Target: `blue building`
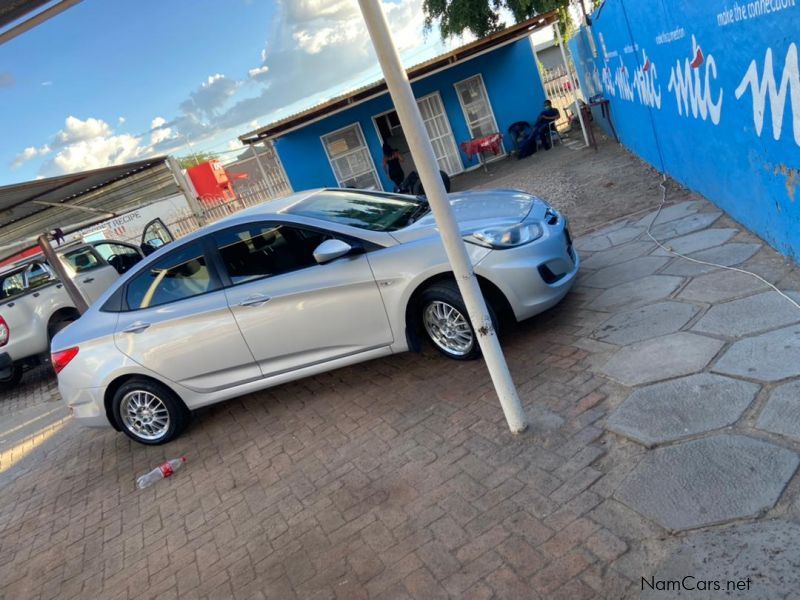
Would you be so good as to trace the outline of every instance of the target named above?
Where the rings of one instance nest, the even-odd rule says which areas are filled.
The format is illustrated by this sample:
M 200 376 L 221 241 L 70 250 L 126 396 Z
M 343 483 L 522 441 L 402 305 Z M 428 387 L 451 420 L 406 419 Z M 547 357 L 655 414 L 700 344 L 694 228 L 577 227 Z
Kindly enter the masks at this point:
M 478 165 L 477 157 L 469 158 L 460 147 L 461 143 L 497 132 L 504 134 L 500 156 L 511 150 L 514 144 L 508 135 L 508 126 L 517 121 L 533 122 L 541 110 L 545 96 L 530 37 L 534 30 L 550 26 L 557 18 L 554 13 L 547 13 L 474 42 L 411 68 L 408 74 L 441 170 L 452 176 Z M 320 187 L 352 187 L 393 191 L 393 185 L 382 167 L 382 144 L 387 141 L 402 154 L 405 174 L 415 169 L 403 131 L 384 82 L 380 81 L 239 137 L 243 143 L 250 144 L 272 141 L 293 189 L 298 190 Z

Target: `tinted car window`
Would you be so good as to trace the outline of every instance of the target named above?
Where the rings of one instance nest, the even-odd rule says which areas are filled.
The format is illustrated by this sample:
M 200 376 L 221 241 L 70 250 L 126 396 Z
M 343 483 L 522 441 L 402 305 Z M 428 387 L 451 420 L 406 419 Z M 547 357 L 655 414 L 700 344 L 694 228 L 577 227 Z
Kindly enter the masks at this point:
M 263 223 L 253 224 L 219 233 L 215 237 L 226 270 L 234 285 L 257 279 L 281 274 L 308 267 L 317 264 L 313 256 L 315 248 L 332 236 L 320 232 L 278 224 Z
M 314 194 L 287 209 L 287 213 L 310 217 L 374 231 L 393 231 L 407 226 L 428 211 L 427 202 L 413 197 L 398 195 L 377 195 L 343 190 L 339 191 L 325 191 Z
M 133 310 L 157 306 L 203 294 L 219 287 L 212 278 L 200 243 L 194 242 L 181 249 L 166 256 L 146 268 L 128 283 L 126 296 L 128 307 Z

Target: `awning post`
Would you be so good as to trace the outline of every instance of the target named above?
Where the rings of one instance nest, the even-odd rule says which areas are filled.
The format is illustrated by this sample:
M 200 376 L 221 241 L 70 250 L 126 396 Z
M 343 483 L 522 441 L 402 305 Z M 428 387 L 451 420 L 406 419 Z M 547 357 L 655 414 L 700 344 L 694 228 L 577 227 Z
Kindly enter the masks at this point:
M 440 233 L 445 250 L 465 305 L 510 430 L 514 433 L 520 433 L 527 428 L 526 418 L 481 291 L 445 190 L 434 153 L 408 79 L 391 36 L 386 18 L 379 0 L 359 0 L 360 7 L 385 77 L 386 83 L 406 137 Z
M 80 314 L 83 315 L 88 309 L 88 304 L 79 289 L 74 283 L 64 267 L 64 266 L 50 244 L 48 234 L 43 234 L 38 237 L 38 244 L 42 251 L 50 267 L 55 271 L 73 303 Z

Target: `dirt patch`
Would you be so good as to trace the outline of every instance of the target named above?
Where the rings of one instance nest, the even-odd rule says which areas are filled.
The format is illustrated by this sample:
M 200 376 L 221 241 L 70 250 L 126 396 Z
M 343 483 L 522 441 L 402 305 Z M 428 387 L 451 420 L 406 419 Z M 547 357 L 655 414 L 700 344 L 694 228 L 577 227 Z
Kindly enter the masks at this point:
M 627 151 L 620 145 L 597 131 L 598 150 L 588 149 L 573 150 L 569 145 L 558 145 L 549 151 L 540 151 L 526 159 L 507 158 L 488 164 L 488 173 L 480 168 L 453 178 L 453 190 L 484 188 L 510 188 L 519 189 L 541 196 L 569 217 L 574 235 L 580 235 L 625 216 L 658 208 L 661 198 L 661 175 L 654 169 Z M 669 204 L 700 198 L 670 180 L 669 185 Z

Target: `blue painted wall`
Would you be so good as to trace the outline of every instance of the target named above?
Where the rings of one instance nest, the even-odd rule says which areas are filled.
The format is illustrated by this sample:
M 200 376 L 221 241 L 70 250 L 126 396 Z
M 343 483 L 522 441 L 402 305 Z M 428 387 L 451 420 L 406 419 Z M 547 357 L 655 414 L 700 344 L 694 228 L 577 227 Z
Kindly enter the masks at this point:
M 532 122 L 540 112 L 544 101 L 544 92 L 529 40 L 525 38 L 411 84 L 416 98 L 439 91 L 457 145 L 469 139 L 468 127 L 453 84 L 478 74 L 482 74 L 498 127 L 505 135 L 505 147 L 510 150 L 511 144 L 506 132 L 513 122 L 521 120 Z M 276 140 L 275 145 L 294 190 L 338 185 L 321 142 L 320 136 L 356 123 L 360 124 L 385 190 L 393 190 L 393 185 L 381 168 L 382 160 L 381 143 L 371 118 L 393 108 L 389 94 L 384 95 L 306 126 Z M 475 165 L 477 160 L 470 161 L 460 152 L 465 169 Z
M 594 59 L 586 30 L 569 42 L 583 88 L 590 96 L 600 92 L 611 102 L 613 120 L 623 145 L 691 189 L 701 193 L 783 253 L 800 260 L 800 73 L 798 69 L 798 45 L 800 41 L 800 0 L 607 0 L 593 19 L 592 33 L 598 56 Z

